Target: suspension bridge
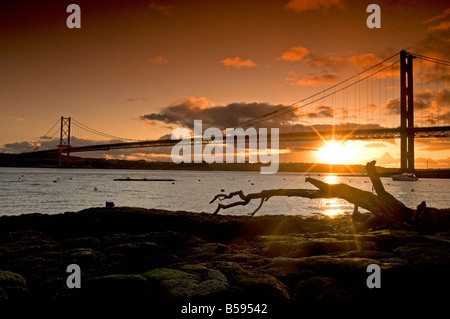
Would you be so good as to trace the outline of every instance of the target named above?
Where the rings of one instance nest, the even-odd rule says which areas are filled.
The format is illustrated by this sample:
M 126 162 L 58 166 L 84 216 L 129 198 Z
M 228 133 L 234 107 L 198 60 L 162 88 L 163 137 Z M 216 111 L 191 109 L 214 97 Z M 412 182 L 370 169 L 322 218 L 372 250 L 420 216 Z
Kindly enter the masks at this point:
M 400 139 L 400 171 L 413 171 L 415 167 L 414 140 L 418 138 L 441 138 L 450 137 L 450 112 L 447 108 L 450 100 L 450 92 L 448 85 L 450 76 L 447 71 L 450 62 L 418 54 L 407 52 L 403 50 L 359 73 L 315 94 L 291 104 L 283 106 L 271 112 L 227 126 L 231 128 L 266 127 L 280 127 L 279 142 L 292 142 L 322 140 L 357 140 Z M 22 153 L 23 155 L 58 154 L 61 164 L 63 157 L 69 158 L 71 153 L 137 148 L 173 146 L 180 141 L 171 139 L 153 140 L 135 140 L 109 135 L 91 128 L 70 117 L 62 116 L 38 142 L 33 150 Z M 96 138 L 86 138 L 87 133 Z M 203 139 L 204 144 L 212 141 Z M 104 141 L 98 142 L 102 137 Z

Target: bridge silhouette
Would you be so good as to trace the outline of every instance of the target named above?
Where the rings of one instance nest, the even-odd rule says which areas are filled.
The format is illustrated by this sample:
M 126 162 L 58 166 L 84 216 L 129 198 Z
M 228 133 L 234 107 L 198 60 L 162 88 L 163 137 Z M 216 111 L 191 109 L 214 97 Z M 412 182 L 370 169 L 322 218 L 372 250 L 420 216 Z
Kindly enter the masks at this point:
M 409 52 L 402 51 L 353 76 L 311 96 L 266 114 L 237 123 L 227 127 L 234 128 L 241 127 L 245 128 L 259 126 L 268 127 L 278 121 L 282 123 L 279 142 L 295 142 L 319 140 L 355 140 L 400 139 L 400 171 L 415 171 L 415 152 L 414 139 L 419 138 L 439 138 L 450 137 L 450 111 L 447 116 L 446 104 L 449 94 L 447 87 L 446 72 L 450 62 Z M 137 148 L 174 146 L 181 140 L 164 139 L 156 140 L 132 140 L 109 135 L 93 129 L 71 118 L 62 116 L 43 138 L 53 139 L 59 143 L 53 148 L 41 150 L 41 144 L 31 152 L 24 152 L 23 155 L 52 154 L 59 154 L 60 165 L 64 157 L 69 158 L 71 153 Z M 106 142 L 87 145 L 74 145 L 74 129 L 106 138 Z M 392 127 L 385 127 L 375 123 L 374 110 L 378 109 L 380 122 L 389 122 L 387 111 L 392 117 L 399 116 L 392 120 Z M 418 70 L 413 70 L 413 63 L 416 59 L 420 61 Z M 202 144 L 211 143 L 211 140 L 201 138 Z M 415 122 L 415 112 L 420 114 L 420 120 Z M 323 122 L 316 123 L 315 119 L 323 118 Z M 420 88 L 418 92 L 413 91 L 415 86 Z M 52 136 L 47 134 L 54 129 Z M 415 99 L 418 103 L 415 111 Z M 284 119 L 290 116 L 291 121 Z M 385 116 L 381 115 L 384 108 Z M 193 137 L 190 143 L 195 143 Z M 284 125 L 287 121 L 290 125 Z

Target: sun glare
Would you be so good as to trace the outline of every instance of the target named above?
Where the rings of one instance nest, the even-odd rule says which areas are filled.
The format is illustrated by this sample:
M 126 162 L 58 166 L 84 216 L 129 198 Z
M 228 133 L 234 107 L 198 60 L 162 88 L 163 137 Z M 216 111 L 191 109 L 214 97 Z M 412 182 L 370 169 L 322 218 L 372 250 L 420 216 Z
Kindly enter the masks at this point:
M 327 164 L 348 164 L 351 160 L 351 152 L 350 148 L 346 145 L 342 143 L 332 141 L 330 142 L 325 142 L 325 145 L 318 151 L 318 155 L 321 162 Z

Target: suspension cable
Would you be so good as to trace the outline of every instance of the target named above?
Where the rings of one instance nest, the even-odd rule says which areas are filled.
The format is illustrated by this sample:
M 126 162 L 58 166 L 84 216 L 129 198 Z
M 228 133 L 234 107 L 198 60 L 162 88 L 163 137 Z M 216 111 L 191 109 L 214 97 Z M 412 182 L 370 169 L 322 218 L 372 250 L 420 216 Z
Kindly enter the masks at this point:
M 339 86 L 351 80 L 364 74 L 390 60 L 401 53 L 397 53 L 392 56 L 363 71 L 332 86 L 326 89 L 298 101 L 285 106 L 279 109 L 252 119 L 246 120 L 238 123 L 232 126 L 233 127 L 240 126 L 244 124 L 250 123 L 256 120 L 263 119 L 262 121 L 258 121 L 252 124 L 257 124 L 265 120 L 271 119 L 280 115 L 278 114 L 269 118 L 266 118 L 277 113 L 283 110 L 290 108 L 286 113 L 292 112 L 297 109 L 301 108 L 312 103 L 311 102 L 294 108 L 291 107 L 315 97 Z M 339 92 L 353 85 L 390 67 L 399 62 L 400 61 L 396 61 L 388 66 L 381 69 L 367 76 L 362 78 L 357 81 L 345 86 L 345 87 L 336 91 Z M 333 92 L 323 97 L 328 97 L 336 92 Z M 226 128 L 222 128 L 223 132 Z

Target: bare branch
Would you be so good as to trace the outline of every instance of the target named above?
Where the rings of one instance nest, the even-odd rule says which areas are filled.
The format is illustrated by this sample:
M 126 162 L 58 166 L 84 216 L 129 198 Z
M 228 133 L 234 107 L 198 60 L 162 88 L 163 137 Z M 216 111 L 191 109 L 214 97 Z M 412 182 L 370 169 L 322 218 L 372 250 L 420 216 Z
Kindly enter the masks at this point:
M 375 161 L 366 164 L 367 171 L 376 192 L 376 194 L 356 188 L 350 186 L 346 184 L 328 184 L 322 181 L 312 178 L 306 178 L 307 182 L 315 186 L 318 189 L 274 189 L 264 190 L 258 193 L 252 193 L 245 195 L 242 190 L 226 194 L 218 194 L 209 202 L 222 201 L 228 199 L 232 199 L 237 196 L 241 200 L 227 204 L 218 204 L 216 211 L 212 214 L 217 215 L 221 209 L 226 209 L 238 206 L 245 206 L 255 199 L 261 199 L 258 207 L 249 215 L 254 216 L 268 199 L 275 196 L 300 197 L 313 199 L 318 198 L 341 198 L 355 205 L 355 211 L 359 207 L 363 208 L 369 211 L 387 225 L 402 229 L 420 228 L 426 231 L 440 229 L 446 229 L 450 228 L 450 209 L 442 210 L 426 207 L 425 203 L 418 206 L 417 210 L 412 209 L 407 207 L 386 191 L 376 171 L 375 165 Z

